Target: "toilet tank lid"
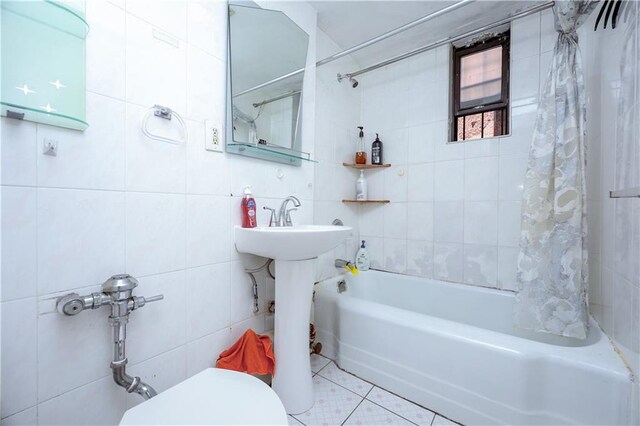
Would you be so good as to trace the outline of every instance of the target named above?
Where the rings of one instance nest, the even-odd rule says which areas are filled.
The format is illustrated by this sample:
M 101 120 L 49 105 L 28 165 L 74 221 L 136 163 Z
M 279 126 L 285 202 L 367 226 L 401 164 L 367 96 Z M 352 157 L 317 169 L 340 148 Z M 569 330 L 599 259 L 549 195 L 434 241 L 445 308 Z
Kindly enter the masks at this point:
M 244 373 L 214 368 L 209 368 L 172 387 L 152 398 L 126 411 L 119 425 L 145 425 L 206 424 L 237 424 L 252 425 L 287 424 L 287 415 L 281 402 L 273 390 L 259 379 Z

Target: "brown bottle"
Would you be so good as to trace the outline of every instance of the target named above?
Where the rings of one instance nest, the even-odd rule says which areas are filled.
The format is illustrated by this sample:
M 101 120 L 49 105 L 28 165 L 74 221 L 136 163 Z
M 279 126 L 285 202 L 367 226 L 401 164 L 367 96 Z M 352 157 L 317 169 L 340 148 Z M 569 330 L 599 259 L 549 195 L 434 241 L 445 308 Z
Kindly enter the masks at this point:
M 360 130 L 359 135 L 359 139 L 357 145 L 355 156 L 355 164 L 366 164 L 367 154 L 365 150 L 363 126 L 357 126 Z

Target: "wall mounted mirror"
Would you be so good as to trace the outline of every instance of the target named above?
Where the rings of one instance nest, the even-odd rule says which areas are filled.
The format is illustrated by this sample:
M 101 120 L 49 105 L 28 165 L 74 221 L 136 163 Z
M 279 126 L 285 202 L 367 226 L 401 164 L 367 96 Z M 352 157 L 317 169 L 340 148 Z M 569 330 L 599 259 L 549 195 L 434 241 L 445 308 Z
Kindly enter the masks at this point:
M 302 160 L 309 160 L 309 155 L 301 152 L 301 120 L 304 74 L 310 37 L 283 12 L 261 8 L 252 2 L 229 4 L 229 59 L 227 101 L 227 127 L 226 152 L 299 166 Z

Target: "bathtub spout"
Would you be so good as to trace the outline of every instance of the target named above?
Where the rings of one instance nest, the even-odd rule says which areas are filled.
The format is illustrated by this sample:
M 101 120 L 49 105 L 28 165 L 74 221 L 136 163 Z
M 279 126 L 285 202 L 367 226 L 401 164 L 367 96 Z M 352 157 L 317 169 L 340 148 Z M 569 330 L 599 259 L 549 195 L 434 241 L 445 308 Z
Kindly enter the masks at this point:
M 149 385 L 145 383 L 138 377 L 133 377 L 127 374 L 125 369 L 128 361 L 126 358 L 120 361 L 114 361 L 110 364 L 113 371 L 113 376 L 115 383 L 126 389 L 128 393 L 136 393 L 140 395 L 145 399 L 149 399 L 157 395 L 157 392 Z
M 356 266 L 351 262 L 346 260 L 340 259 L 336 259 L 334 263 L 335 267 L 341 269 L 345 269 L 355 275 L 359 274 L 358 273 L 358 270 Z

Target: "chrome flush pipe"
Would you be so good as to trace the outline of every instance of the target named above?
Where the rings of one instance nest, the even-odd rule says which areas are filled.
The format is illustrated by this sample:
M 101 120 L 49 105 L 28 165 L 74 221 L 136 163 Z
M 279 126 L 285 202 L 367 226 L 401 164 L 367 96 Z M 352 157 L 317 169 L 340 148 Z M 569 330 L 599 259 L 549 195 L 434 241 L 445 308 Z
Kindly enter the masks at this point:
M 113 340 L 113 360 L 110 365 L 112 369 L 114 382 L 131 393 L 137 393 L 147 400 L 158 394 L 150 385 L 144 382 L 138 377 L 132 377 L 126 373 L 126 366 L 128 362 L 126 355 L 126 327 L 131 312 L 142 307 L 147 303 L 162 300 L 164 295 L 158 295 L 148 298 L 132 295 L 133 289 L 138 286 L 138 281 L 130 275 L 123 274 L 110 277 L 102 286 L 102 293 L 96 293 L 86 296 L 81 296 L 76 293 L 71 293 L 58 299 L 57 310 L 62 314 L 69 316 L 76 315 L 87 309 L 96 309 L 109 304 L 111 311 L 109 318 L 109 323 L 112 328 Z

